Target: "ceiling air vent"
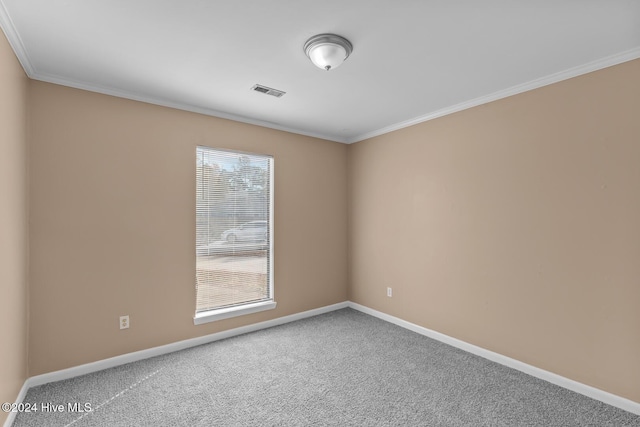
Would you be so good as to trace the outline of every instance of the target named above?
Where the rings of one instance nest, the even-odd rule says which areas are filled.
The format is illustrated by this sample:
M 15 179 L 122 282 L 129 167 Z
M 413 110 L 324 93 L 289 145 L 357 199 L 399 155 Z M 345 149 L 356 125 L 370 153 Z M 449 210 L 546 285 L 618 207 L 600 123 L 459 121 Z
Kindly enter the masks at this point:
M 271 88 L 261 85 L 257 84 L 250 88 L 254 91 L 255 91 L 269 95 L 271 95 L 279 98 L 283 96 L 286 92 Z

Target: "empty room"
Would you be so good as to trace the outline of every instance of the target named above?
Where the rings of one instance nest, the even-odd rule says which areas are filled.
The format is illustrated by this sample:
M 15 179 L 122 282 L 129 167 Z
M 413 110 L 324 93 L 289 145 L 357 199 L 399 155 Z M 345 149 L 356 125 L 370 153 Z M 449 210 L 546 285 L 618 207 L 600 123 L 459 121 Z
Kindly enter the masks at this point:
M 15 426 L 640 426 L 640 2 L 627 0 L 507 1 L 267 1 L 225 2 L 217 0 L 0 0 L 0 326 L 0 424 Z

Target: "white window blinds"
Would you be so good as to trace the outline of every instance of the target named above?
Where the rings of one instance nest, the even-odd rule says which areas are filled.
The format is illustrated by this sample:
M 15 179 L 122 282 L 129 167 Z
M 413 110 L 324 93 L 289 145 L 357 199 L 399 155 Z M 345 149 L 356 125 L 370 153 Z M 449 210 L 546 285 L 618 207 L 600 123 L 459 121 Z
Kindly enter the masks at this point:
M 196 313 L 232 307 L 241 307 L 251 304 L 273 300 L 272 260 L 273 182 L 273 158 L 269 156 L 218 150 L 205 147 L 197 147 L 196 198 Z

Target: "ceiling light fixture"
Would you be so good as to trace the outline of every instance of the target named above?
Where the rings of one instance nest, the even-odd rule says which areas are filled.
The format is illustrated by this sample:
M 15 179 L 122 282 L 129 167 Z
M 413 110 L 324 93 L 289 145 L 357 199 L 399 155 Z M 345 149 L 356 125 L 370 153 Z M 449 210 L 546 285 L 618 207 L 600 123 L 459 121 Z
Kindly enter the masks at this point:
M 320 34 L 310 38 L 304 45 L 304 52 L 316 66 L 327 71 L 339 67 L 349 56 L 353 50 L 352 44 L 346 39 L 340 36 L 333 34 Z

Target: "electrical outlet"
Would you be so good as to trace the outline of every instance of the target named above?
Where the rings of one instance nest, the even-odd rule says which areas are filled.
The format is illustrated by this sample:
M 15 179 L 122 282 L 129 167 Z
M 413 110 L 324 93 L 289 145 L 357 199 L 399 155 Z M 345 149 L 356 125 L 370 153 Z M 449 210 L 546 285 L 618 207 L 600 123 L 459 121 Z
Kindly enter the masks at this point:
M 124 316 L 120 316 L 120 329 L 128 329 L 130 325 L 129 316 L 130 315 L 126 315 Z
M 392 289 L 391 287 L 387 287 L 387 297 L 392 297 Z

